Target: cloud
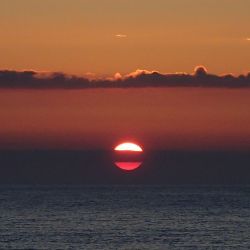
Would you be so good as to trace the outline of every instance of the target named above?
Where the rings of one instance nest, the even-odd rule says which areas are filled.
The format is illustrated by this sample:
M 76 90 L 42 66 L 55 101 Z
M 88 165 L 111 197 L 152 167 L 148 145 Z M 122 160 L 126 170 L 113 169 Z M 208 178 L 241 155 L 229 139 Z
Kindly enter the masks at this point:
M 118 38 L 126 38 L 128 36 L 125 34 L 116 34 L 115 37 Z
M 250 38 L 246 38 L 247 41 L 250 41 Z
M 4 70 L 0 70 L 0 88 L 34 88 L 38 89 L 43 88 L 78 88 L 87 87 L 90 81 L 86 78 L 68 75 L 59 72 L 48 73 L 32 71 L 22 71 Z
M 119 73 L 116 73 L 113 77 L 102 79 L 91 77 L 81 77 L 72 75 L 68 75 L 59 72 L 47 73 L 32 71 L 24 71 L 0 70 L 0 88 L 19 88 L 48 89 L 53 88 L 70 89 L 93 88 L 116 88 L 139 87 L 212 87 L 237 88 L 250 87 L 250 72 L 246 75 L 234 76 L 230 74 L 221 76 L 210 74 L 204 66 L 196 66 L 193 74 L 181 73 L 167 74 L 163 74 L 157 71 L 142 70 L 140 69 L 123 76 Z
M 150 75 L 154 73 L 158 73 L 157 71 L 153 71 L 145 70 L 137 69 L 137 70 L 126 75 L 125 76 L 124 78 L 126 79 L 127 78 L 131 78 L 129 77 L 135 78 L 141 75 Z
M 122 79 L 122 75 L 118 72 L 114 75 L 114 80 L 121 80 Z
M 201 65 L 197 66 L 196 66 L 194 70 L 194 74 L 197 76 L 207 75 L 208 71 L 205 66 Z

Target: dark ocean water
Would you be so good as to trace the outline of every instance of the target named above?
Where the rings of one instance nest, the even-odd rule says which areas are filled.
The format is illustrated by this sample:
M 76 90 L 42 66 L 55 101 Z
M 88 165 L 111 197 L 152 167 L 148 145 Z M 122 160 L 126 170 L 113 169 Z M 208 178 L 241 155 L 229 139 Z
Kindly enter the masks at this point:
M 37 186 L 1 186 L 0 191 L 0 249 L 246 249 L 250 248 L 250 186 L 225 187 L 219 186 L 210 187 L 178 186 Z

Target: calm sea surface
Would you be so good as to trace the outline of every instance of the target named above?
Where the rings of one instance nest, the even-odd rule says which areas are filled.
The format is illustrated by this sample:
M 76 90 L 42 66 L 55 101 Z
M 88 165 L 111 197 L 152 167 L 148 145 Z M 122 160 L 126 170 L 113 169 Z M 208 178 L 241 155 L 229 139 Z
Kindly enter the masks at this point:
M 20 186 L 1 186 L 0 191 L 0 249 L 250 249 L 250 186 L 240 187 L 197 187 L 183 186 L 179 187 L 143 186 L 53 186 L 36 187 Z

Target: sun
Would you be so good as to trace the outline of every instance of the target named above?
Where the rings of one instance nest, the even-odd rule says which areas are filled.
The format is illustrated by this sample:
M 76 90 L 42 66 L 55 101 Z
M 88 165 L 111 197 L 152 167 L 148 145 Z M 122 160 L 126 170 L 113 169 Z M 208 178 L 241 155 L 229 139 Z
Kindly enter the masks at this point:
M 132 171 L 139 168 L 142 164 L 142 161 L 143 151 L 142 147 L 137 144 L 130 142 L 125 142 L 118 145 L 114 148 L 115 154 L 115 164 L 119 169 L 127 171 Z
M 129 142 L 125 142 L 121 144 L 120 144 L 113 149 L 116 151 L 128 151 L 139 152 L 143 152 L 143 149 L 138 145 L 134 143 Z

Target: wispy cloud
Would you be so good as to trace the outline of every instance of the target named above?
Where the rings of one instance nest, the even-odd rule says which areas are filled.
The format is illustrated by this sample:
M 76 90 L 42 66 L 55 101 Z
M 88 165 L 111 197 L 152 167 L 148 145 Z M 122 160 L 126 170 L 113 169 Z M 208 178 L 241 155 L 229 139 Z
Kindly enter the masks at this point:
M 126 38 L 128 36 L 125 34 L 116 34 L 115 37 L 118 38 Z

